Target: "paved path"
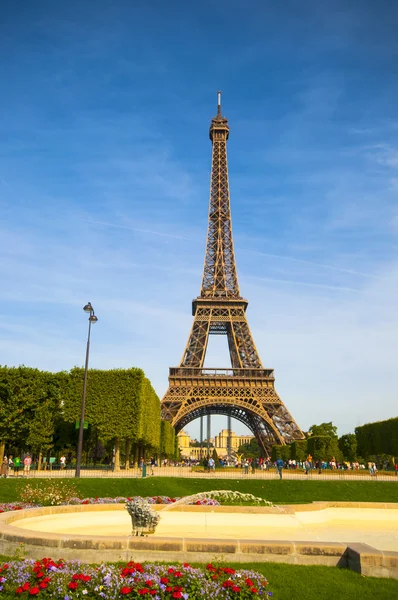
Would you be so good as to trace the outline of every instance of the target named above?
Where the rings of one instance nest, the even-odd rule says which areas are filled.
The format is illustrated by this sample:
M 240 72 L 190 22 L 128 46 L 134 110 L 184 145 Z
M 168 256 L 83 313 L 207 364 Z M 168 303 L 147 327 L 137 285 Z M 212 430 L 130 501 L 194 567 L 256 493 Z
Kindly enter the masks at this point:
M 255 480 L 274 480 L 279 478 L 275 470 L 265 471 L 258 470 L 254 473 L 245 474 L 241 469 L 226 468 L 212 473 L 192 471 L 191 467 L 156 467 L 154 470 L 154 477 L 176 477 L 206 479 L 220 479 L 242 480 L 246 479 Z M 367 470 L 359 474 L 352 474 L 346 471 L 336 471 L 332 473 L 326 469 L 322 474 L 318 474 L 316 470 L 312 470 L 308 476 L 304 473 L 285 469 L 283 472 L 283 479 L 295 480 L 362 481 L 388 481 L 398 483 L 398 476 L 392 475 L 384 475 L 370 476 Z M 138 469 L 133 469 L 116 471 L 93 469 L 83 469 L 81 472 L 81 478 L 142 478 L 142 472 Z M 70 469 L 48 471 L 50 470 L 30 471 L 28 479 L 39 478 L 73 478 L 75 475 L 75 471 Z M 151 477 L 149 467 L 147 470 L 147 477 Z M 23 477 L 21 473 L 19 478 Z

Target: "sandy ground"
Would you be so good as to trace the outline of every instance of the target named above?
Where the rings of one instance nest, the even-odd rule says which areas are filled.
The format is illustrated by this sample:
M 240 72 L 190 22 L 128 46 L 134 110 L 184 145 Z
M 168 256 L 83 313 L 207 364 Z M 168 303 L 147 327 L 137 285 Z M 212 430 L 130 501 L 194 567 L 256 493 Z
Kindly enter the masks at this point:
M 197 513 L 164 511 L 155 533 L 156 537 L 215 538 L 304 541 L 353 542 L 365 542 L 380 550 L 391 550 L 398 551 L 398 509 L 380 509 L 331 508 L 320 511 L 285 514 L 247 514 Z M 89 538 L 93 535 L 128 536 L 131 532 L 131 521 L 127 511 L 121 510 L 90 513 L 69 513 L 29 518 L 13 522 L 12 526 L 45 532 L 85 535 Z

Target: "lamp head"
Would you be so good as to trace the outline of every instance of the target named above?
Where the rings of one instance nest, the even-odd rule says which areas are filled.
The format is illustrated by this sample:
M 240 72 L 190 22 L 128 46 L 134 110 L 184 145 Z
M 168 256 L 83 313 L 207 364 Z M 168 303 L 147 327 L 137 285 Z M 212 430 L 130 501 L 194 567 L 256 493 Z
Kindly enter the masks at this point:
M 97 316 L 93 314 L 89 317 L 89 321 L 92 323 L 96 323 L 98 320 Z
M 93 308 L 90 302 L 88 302 L 83 308 L 84 311 L 87 312 L 93 312 Z

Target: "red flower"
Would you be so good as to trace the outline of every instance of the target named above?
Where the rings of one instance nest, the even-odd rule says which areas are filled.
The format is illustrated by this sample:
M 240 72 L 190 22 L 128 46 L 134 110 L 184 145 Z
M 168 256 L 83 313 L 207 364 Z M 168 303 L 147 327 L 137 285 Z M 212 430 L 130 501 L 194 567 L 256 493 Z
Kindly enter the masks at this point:
M 189 568 L 190 566 L 190 564 L 186 562 L 184 562 L 183 565 L 185 568 Z
M 25 591 L 29 590 L 30 586 L 30 584 L 31 583 L 27 582 L 23 584 L 22 589 L 24 591 Z
M 155 589 L 151 589 L 150 592 L 151 595 L 155 595 L 157 592 L 157 590 Z
M 85 582 L 87 582 L 91 580 L 91 577 L 88 575 L 83 575 L 82 580 Z
M 73 574 L 72 579 L 73 580 L 79 580 L 80 578 L 79 574 Z
M 149 587 L 153 586 L 152 585 L 152 581 L 151 580 L 147 580 L 146 582 L 145 580 L 145 585 Z
M 173 590 L 173 588 L 169 586 L 167 587 L 166 587 L 165 591 L 168 592 L 172 592 Z
M 47 583 L 43 581 L 39 583 L 39 587 L 42 589 L 46 589 L 48 587 L 48 583 Z
M 40 592 L 40 588 L 36 586 L 34 587 L 32 587 L 29 592 L 30 595 L 35 595 L 39 593 Z
M 174 576 L 178 578 L 182 577 L 183 576 L 181 572 L 177 571 L 175 573 L 174 571 Z
M 168 567 L 168 574 L 173 574 L 174 573 L 174 569 L 170 567 L 169 569 Z
M 160 583 L 165 584 L 167 584 L 169 581 L 170 580 L 166 577 L 162 577 L 160 580 Z
M 236 592 L 240 592 L 240 587 L 233 585 L 231 589 L 233 590 L 231 591 L 238 593 Z
M 36 578 L 40 578 L 44 577 L 44 573 L 41 571 L 39 572 L 38 572 L 36 576 L 38 577 Z
M 178 599 L 182 597 L 182 593 L 178 591 L 176 593 L 175 591 L 172 595 L 172 597 Z
M 8 569 L 9 567 L 9 565 L 8 564 L 4 564 L 2 568 L 4 569 Z
M 253 587 L 254 584 L 253 583 L 251 579 L 247 578 L 245 581 L 245 582 L 249 587 Z
M 149 593 L 149 589 L 147 588 L 141 588 L 143 589 L 139 589 L 138 592 L 139 595 L 145 595 Z
M 22 593 L 24 590 L 23 591 L 22 587 L 18 587 L 15 593 L 18 594 Z
M 74 581 L 68 584 L 69 589 L 76 590 L 78 587 L 78 582 Z
M 258 593 L 258 589 L 254 587 L 253 586 L 250 590 L 251 593 Z
M 132 588 L 128 587 L 124 587 L 120 590 L 120 594 L 125 595 L 129 594 L 132 590 Z

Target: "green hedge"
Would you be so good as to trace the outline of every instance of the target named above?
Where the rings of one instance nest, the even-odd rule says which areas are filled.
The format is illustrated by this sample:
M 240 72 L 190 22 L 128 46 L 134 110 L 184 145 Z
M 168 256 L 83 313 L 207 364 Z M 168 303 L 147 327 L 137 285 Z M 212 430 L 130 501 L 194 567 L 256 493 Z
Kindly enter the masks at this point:
M 357 450 L 358 454 L 366 458 L 373 455 L 379 455 L 384 454 L 398 457 L 398 417 L 387 420 L 366 424 L 355 429 L 355 433 L 357 438 Z
M 338 461 L 342 460 L 342 454 L 339 448 L 337 438 L 328 436 L 312 436 L 307 439 L 307 445 L 308 453 L 311 454 L 314 461 L 319 459 L 325 461 L 330 461 L 334 457 Z

